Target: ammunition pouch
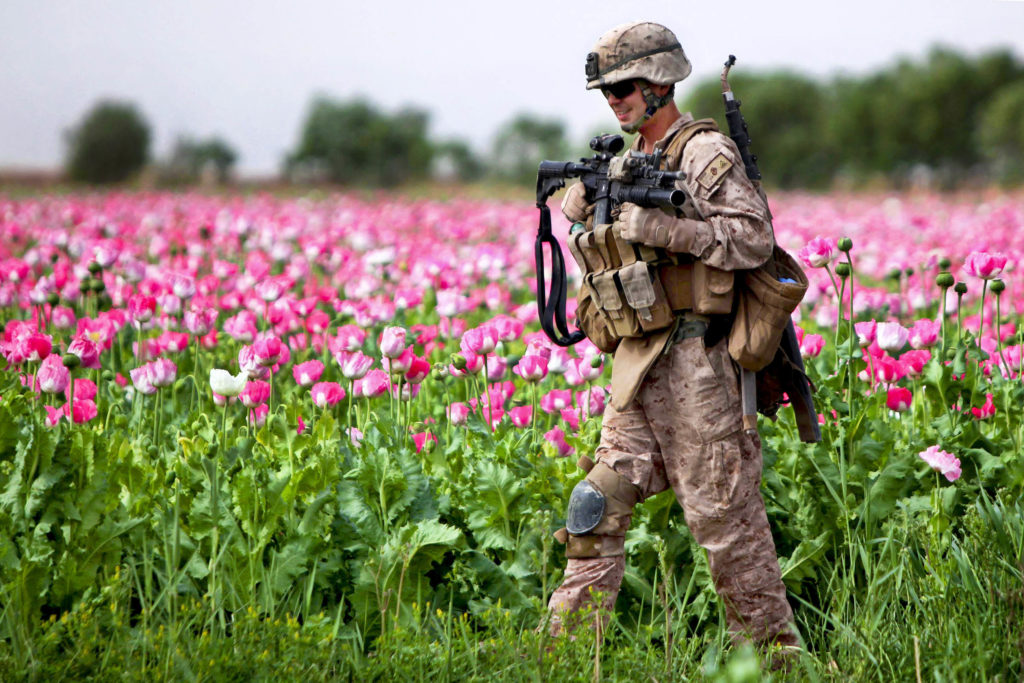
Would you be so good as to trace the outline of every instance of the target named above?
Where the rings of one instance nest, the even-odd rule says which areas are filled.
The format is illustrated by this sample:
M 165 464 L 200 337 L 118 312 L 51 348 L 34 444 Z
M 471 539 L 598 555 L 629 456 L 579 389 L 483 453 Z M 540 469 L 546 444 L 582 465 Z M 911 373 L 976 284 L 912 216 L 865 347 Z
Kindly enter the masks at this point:
M 675 311 L 691 308 L 691 263 L 681 263 L 678 257 L 667 251 L 630 243 L 622 238 L 617 224 L 608 224 L 586 229 L 569 236 L 568 245 L 570 252 L 584 274 L 577 303 L 577 324 L 597 346 L 607 352 L 614 351 L 621 339 L 639 337 L 671 326 L 675 318 Z

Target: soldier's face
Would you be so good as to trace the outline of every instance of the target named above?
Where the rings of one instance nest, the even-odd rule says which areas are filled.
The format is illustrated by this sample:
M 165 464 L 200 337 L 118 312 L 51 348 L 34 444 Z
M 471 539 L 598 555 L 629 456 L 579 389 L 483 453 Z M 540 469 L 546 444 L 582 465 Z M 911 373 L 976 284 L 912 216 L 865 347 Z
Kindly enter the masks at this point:
M 608 102 L 620 125 L 624 127 L 628 126 L 642 117 L 646 108 L 642 93 L 633 81 L 629 81 L 633 86 L 628 94 L 622 95 L 624 84 L 616 84 L 615 93 L 610 89 L 603 90 Z

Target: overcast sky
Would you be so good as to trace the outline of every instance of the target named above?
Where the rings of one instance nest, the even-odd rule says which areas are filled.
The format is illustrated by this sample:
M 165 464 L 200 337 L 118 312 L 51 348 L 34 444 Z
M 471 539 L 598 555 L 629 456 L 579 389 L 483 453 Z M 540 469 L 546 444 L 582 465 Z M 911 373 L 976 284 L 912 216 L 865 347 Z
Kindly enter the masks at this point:
M 599 34 L 618 24 L 640 18 L 661 22 L 675 31 L 694 65 L 694 74 L 677 88 L 681 97 L 696 80 L 717 73 L 729 52 L 738 55 L 737 71 L 788 68 L 819 76 L 864 73 L 889 64 L 902 55 L 920 59 L 931 45 L 943 44 L 973 55 L 997 47 L 1009 47 L 1024 59 L 1024 0 L 864 0 L 836 3 L 822 1 L 614 2 L 608 0 L 472 2 L 305 0 L 279 1 L 0 0 L 0 166 L 51 167 L 60 164 L 64 151 L 62 134 L 100 97 L 133 100 L 154 128 L 154 154 L 165 155 L 177 135 L 222 136 L 239 152 L 239 169 L 248 173 L 273 173 L 296 140 L 311 97 L 318 92 L 342 99 L 362 94 L 388 111 L 410 104 L 430 111 L 432 137 L 464 137 L 480 151 L 488 149 L 497 128 L 519 111 L 564 119 L 575 141 L 601 126 L 616 127 L 600 95 L 584 90 L 583 60 Z

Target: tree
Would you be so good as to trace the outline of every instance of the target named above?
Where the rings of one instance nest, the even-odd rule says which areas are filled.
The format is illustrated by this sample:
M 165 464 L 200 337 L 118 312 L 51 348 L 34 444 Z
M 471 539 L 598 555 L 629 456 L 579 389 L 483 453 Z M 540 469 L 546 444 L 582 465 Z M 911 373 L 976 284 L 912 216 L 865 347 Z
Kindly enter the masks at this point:
M 493 155 L 493 166 L 495 174 L 500 178 L 519 184 L 530 185 L 535 182 L 540 161 L 545 160 L 560 160 L 565 158 L 568 152 L 565 134 L 565 125 L 559 120 L 541 119 L 529 114 L 520 114 L 500 128 L 495 141 Z
M 436 145 L 433 166 L 433 175 L 442 180 L 457 180 L 463 182 L 468 182 L 479 180 L 484 171 L 484 164 L 473 151 L 468 144 L 461 140 L 447 140 Z
M 125 180 L 141 169 L 148 159 L 150 139 L 150 129 L 143 117 L 131 103 L 102 100 L 94 106 L 67 136 L 69 152 L 66 164 L 67 175 L 72 179 L 92 183 L 113 183 Z
M 758 165 L 767 183 L 783 187 L 820 185 L 828 182 L 834 169 L 834 163 L 823 134 L 826 111 L 826 93 L 818 83 L 804 76 L 788 72 L 775 72 L 766 74 L 735 73 L 730 79 L 730 84 L 741 103 L 741 109 L 749 125 L 752 152 L 758 156 Z M 683 104 L 683 111 L 691 111 L 696 118 L 714 117 L 723 133 L 728 134 L 720 78 L 714 77 L 700 82 Z
M 227 142 L 216 136 L 203 141 L 198 141 L 188 136 L 181 136 L 177 140 L 164 169 L 164 176 L 173 182 L 196 182 L 206 173 L 213 173 L 218 183 L 226 182 L 238 155 Z
M 1024 181 L 1024 79 L 1002 87 L 986 105 L 980 115 L 978 128 L 975 135 L 982 153 L 992 167 L 993 174 L 998 181 L 1009 183 Z
M 427 136 L 429 117 L 426 112 L 413 108 L 405 108 L 392 115 L 383 114 L 373 105 L 362 99 L 341 102 L 318 96 L 313 102 L 302 129 L 299 144 L 285 164 L 291 175 L 348 184 L 376 186 L 395 186 L 408 180 L 427 177 L 434 149 Z

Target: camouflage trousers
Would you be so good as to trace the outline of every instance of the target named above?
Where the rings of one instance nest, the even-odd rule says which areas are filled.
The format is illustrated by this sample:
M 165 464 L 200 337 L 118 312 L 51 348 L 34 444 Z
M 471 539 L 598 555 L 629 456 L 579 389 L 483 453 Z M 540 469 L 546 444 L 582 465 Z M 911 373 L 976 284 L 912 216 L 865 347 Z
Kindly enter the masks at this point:
M 714 585 L 725 606 L 729 629 L 737 640 L 750 639 L 759 643 L 796 644 L 791 628 L 792 618 L 760 490 L 762 463 L 759 437 L 747 435 L 742 429 L 738 377 L 723 341 L 707 350 L 701 337 L 677 341 L 651 368 L 632 403 L 624 410 L 606 409 L 596 458 L 637 487 L 641 501 L 671 487 L 683 509 L 688 527 L 698 543 L 707 550 Z M 611 611 L 624 576 L 625 560 L 621 554 L 610 557 L 570 557 L 562 583 L 550 599 L 553 633 L 560 633 L 567 615 L 593 603 L 592 590 L 604 594 L 602 608 Z

